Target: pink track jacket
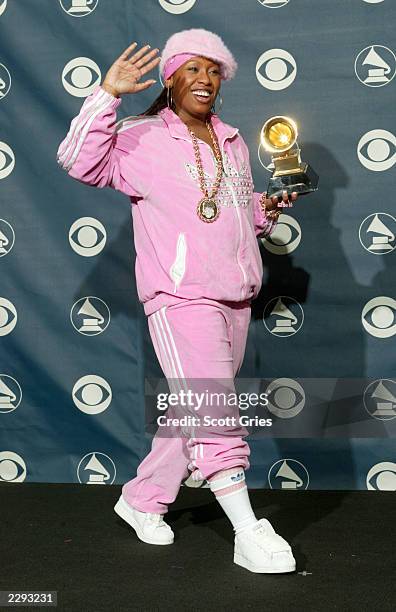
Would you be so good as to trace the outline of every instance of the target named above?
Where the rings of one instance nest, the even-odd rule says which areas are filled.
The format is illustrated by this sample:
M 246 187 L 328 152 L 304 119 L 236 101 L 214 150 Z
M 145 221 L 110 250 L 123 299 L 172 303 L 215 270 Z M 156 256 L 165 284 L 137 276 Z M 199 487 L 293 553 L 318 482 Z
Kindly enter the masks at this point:
M 205 223 L 197 216 L 196 207 L 202 196 L 192 141 L 186 125 L 173 111 L 166 107 L 158 115 L 127 118 L 116 123 L 116 110 L 123 100 L 110 95 L 99 84 L 85 100 L 78 115 L 71 122 L 70 129 L 57 151 L 57 163 L 72 177 L 85 184 L 101 188 L 108 186 L 122 192 L 130 197 L 136 255 L 135 271 L 138 296 L 147 316 L 165 305 L 175 304 L 182 299 L 208 298 L 219 301 L 241 302 L 255 298 L 261 287 L 263 271 L 257 237 L 270 235 L 278 223 L 262 214 L 259 204 L 260 193 L 254 192 L 247 146 L 237 128 L 225 123 L 216 114 L 212 115 L 212 123 L 222 151 L 224 170 L 216 202 L 220 205 L 220 216 L 212 223 Z M 207 188 L 210 192 L 216 176 L 216 161 L 210 145 L 198 139 Z

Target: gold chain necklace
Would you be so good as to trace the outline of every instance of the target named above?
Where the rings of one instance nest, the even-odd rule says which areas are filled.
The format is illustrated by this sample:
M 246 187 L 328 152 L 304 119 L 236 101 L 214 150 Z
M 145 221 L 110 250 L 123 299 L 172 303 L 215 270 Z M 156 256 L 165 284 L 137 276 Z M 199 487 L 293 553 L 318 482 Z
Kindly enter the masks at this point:
M 188 128 L 192 138 L 196 162 L 199 176 L 200 188 L 204 195 L 197 205 L 197 214 L 202 221 L 209 223 L 213 222 L 219 217 L 220 209 L 215 200 L 221 181 L 223 169 L 223 165 L 221 153 L 218 144 L 217 139 L 211 125 L 211 121 L 207 121 L 206 125 L 213 143 L 217 167 L 217 172 L 215 181 L 210 196 L 206 185 L 198 143 L 194 132 Z

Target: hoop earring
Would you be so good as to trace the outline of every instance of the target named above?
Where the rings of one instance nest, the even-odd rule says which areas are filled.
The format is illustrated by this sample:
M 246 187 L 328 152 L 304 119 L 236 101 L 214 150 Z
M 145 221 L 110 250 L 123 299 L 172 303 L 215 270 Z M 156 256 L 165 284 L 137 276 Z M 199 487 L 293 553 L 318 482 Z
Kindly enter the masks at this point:
M 173 96 L 171 91 L 171 99 L 169 102 L 169 91 L 173 89 L 172 87 L 168 87 L 167 90 L 167 105 L 172 111 L 173 100 Z
M 217 114 L 219 113 L 223 105 L 223 100 L 221 95 L 219 93 L 219 96 L 218 96 L 220 100 L 220 105 L 218 110 L 216 110 L 215 106 L 215 102 L 212 106 L 211 109 L 212 113 Z

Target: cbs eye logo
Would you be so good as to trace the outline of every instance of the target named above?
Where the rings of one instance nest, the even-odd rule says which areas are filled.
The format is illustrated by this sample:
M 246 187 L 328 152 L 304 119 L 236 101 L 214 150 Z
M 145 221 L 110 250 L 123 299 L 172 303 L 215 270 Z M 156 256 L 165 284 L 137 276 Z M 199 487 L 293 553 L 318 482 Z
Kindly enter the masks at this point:
M 366 485 L 368 490 L 392 491 L 396 491 L 396 464 L 392 462 L 380 462 L 372 467 L 367 474 Z
M 79 57 L 69 61 L 63 69 L 61 79 L 64 87 L 68 93 L 76 97 L 86 97 L 92 93 L 96 86 L 100 84 L 101 80 L 101 72 L 97 64 L 89 58 L 83 57 Z
M 268 401 L 267 408 L 271 413 L 280 418 L 285 419 L 294 417 L 300 413 L 304 407 L 305 403 L 305 392 L 301 385 L 296 380 L 285 378 L 281 378 L 273 381 L 267 387 L 265 392 L 268 397 Z
M 280 8 L 288 4 L 290 0 L 258 0 L 259 3 L 263 6 L 270 8 Z
M 22 457 L 15 453 L 11 451 L 4 451 L 0 453 L 0 482 L 23 482 L 26 477 L 27 471 L 25 462 Z
M 364 2 L 372 4 L 375 4 L 383 2 L 383 0 L 363 0 Z
M 388 338 L 392 336 L 396 333 L 396 323 L 395 319 L 396 301 L 392 298 L 385 296 L 378 296 L 367 302 L 362 311 L 361 319 L 364 329 L 373 336 L 379 338 Z
M 3 2 L 0 2 L 0 16 L 5 12 L 7 5 L 7 0 L 3 0 Z
M 195 4 L 197 0 L 158 0 L 161 7 L 166 11 L 172 14 L 182 14 L 186 12 L 192 8 Z
M 359 160 L 364 167 L 373 171 L 385 171 L 391 168 L 396 163 L 396 136 L 390 132 L 382 129 L 378 129 L 369 131 L 362 136 L 357 147 L 357 155 Z
M 297 73 L 297 67 L 296 62 L 292 55 L 283 49 L 271 49 L 264 52 L 257 61 L 256 66 L 256 77 L 260 84 L 267 89 L 274 91 L 279 91 L 285 89 L 293 83 Z M 263 68 L 263 74 L 259 69 Z
M 70 228 L 69 233 L 69 244 L 76 253 L 85 257 L 90 257 L 99 254 L 103 249 L 105 245 L 107 237 L 106 231 L 102 223 L 96 219 L 91 217 L 82 217 L 74 222 Z
M 5 298 L 0 297 L 0 336 L 4 336 L 8 334 L 13 330 L 16 325 L 17 321 L 17 312 L 15 307 L 12 302 L 11 302 Z
M 99 376 L 95 375 L 86 375 L 79 379 L 75 384 L 72 391 L 72 398 L 74 403 L 78 409 L 87 414 L 98 414 L 106 410 L 110 404 L 112 399 L 112 391 L 110 386 L 106 380 Z
M 284 255 L 292 252 L 299 246 L 301 239 L 301 228 L 297 220 L 289 215 L 282 213 L 275 228 L 272 232 L 270 236 L 259 238 L 264 247 L 270 252 L 276 255 Z
M 13 170 L 15 166 L 15 157 L 13 152 L 11 148 L 4 142 L 0 142 L 0 179 L 6 178 Z

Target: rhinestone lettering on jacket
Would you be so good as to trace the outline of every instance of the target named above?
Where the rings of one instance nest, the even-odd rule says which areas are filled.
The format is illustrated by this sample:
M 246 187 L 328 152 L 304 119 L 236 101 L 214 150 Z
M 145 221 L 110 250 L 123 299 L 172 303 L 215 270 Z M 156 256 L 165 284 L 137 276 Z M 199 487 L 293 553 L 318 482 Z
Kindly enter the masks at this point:
M 238 206 L 247 207 L 252 197 L 253 189 L 253 185 L 248 165 L 243 161 L 239 170 L 233 165 L 227 153 L 223 153 L 223 172 L 217 198 L 218 203 L 222 206 Z M 185 162 L 186 171 L 199 188 L 199 179 L 198 170 L 195 165 Z M 215 180 L 215 175 L 210 174 L 204 170 L 205 183 L 209 193 L 213 187 Z

